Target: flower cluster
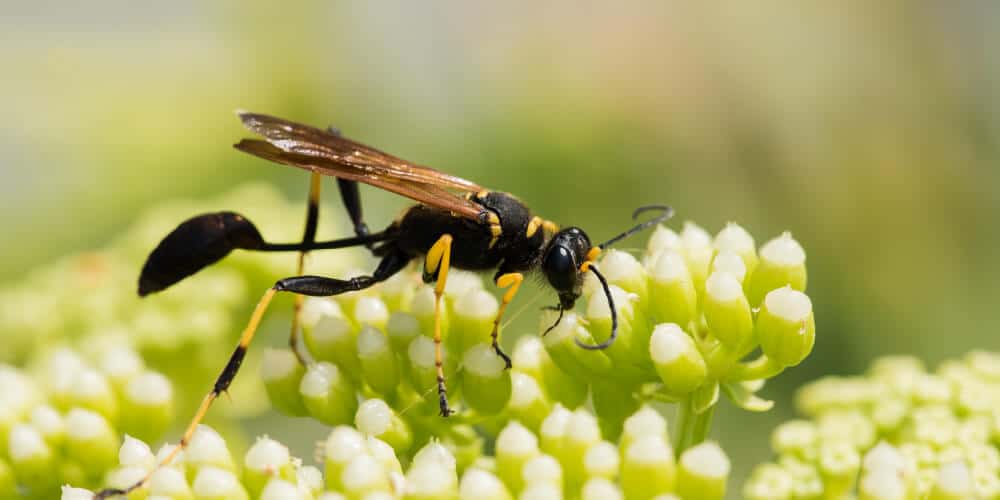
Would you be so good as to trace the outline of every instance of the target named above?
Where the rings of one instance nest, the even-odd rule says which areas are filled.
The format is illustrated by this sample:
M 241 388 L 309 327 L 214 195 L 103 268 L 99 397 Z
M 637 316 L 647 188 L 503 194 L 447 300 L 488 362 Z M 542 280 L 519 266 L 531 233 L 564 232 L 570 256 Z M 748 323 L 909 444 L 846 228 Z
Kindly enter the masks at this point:
M 574 383 L 588 385 L 598 418 L 610 436 L 619 433 L 624 418 L 645 399 L 679 403 L 675 448 L 682 450 L 706 438 L 713 409 L 722 391 L 739 407 L 754 411 L 766 411 L 773 404 L 755 395 L 765 380 L 802 361 L 813 348 L 815 330 L 811 300 L 803 293 L 806 283 L 805 252 L 788 232 L 771 240 L 757 250 L 753 238 L 740 226 L 730 223 L 713 238 L 704 230 L 688 221 L 679 234 L 662 226 L 656 229 L 641 260 L 625 252 L 609 251 L 598 265 L 607 277 L 618 314 L 618 338 L 611 347 L 603 351 L 580 350 L 576 342 L 594 343 L 606 340 L 611 330 L 611 313 L 604 293 L 593 293 L 597 285 L 589 282 L 590 292 L 585 314 L 566 313 L 559 324 L 543 340 L 551 359 Z M 551 313 L 542 318 L 543 327 L 555 320 Z M 757 351 L 761 353 L 751 360 L 743 360 Z
M 34 359 L 30 372 L 0 364 L 0 497 L 54 498 L 60 484 L 98 485 L 103 483 L 105 473 L 116 461 L 116 455 L 123 433 L 150 439 L 158 439 L 172 422 L 174 402 L 172 384 L 161 374 L 147 369 L 142 360 L 133 350 L 119 345 L 93 346 L 89 356 L 83 356 L 67 348 L 57 348 Z
M 934 372 L 928 372 L 921 361 L 911 357 L 893 356 L 875 360 L 866 376 L 824 378 L 801 388 L 797 396 L 797 407 L 810 418 L 783 423 L 773 432 L 771 443 L 777 459 L 757 467 L 743 489 L 745 498 L 777 500 L 799 498 L 854 498 L 881 500 L 911 498 L 956 499 L 963 498 L 1000 499 L 1000 355 L 976 350 L 961 359 L 944 361 Z
M 373 435 L 370 430 L 379 426 L 380 414 L 359 408 L 356 417 L 358 427 L 337 426 L 318 448 L 323 471 L 291 456 L 288 448 L 269 438 L 261 438 L 248 450 L 241 466 L 237 466 L 222 437 L 208 426 L 199 426 L 186 451 L 168 465 L 155 471 L 147 486 L 130 494 L 130 498 L 149 498 L 181 500 L 250 499 L 272 500 L 399 499 L 442 500 L 487 500 L 579 498 L 583 500 L 646 499 L 669 500 L 716 500 L 724 497 L 731 464 L 717 443 L 708 442 L 689 448 L 676 460 L 667 435 L 667 423 L 659 413 L 645 406 L 627 419 L 618 444 L 602 439 L 595 416 L 583 409 L 571 411 L 558 404 L 544 419 L 537 434 L 515 420 L 508 422 L 498 433 L 494 458 L 478 457 L 467 463 L 436 439 L 426 442 L 408 459 L 397 454 L 399 430 Z M 147 444 L 127 436 L 118 454 L 120 465 L 108 474 L 108 485 L 122 489 L 148 474 L 173 448 L 165 445 L 155 457 Z M 92 491 L 65 486 L 63 500 L 89 500 Z

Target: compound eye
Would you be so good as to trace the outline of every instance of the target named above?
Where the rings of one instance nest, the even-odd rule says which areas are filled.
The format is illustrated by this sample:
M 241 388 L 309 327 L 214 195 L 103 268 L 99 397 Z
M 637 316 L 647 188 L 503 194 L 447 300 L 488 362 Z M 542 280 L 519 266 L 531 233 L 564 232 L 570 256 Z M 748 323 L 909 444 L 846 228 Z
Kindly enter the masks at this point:
M 545 258 L 542 266 L 549 282 L 556 289 L 562 291 L 572 290 L 576 282 L 576 267 L 575 260 L 571 251 L 567 248 L 563 246 L 554 246 Z

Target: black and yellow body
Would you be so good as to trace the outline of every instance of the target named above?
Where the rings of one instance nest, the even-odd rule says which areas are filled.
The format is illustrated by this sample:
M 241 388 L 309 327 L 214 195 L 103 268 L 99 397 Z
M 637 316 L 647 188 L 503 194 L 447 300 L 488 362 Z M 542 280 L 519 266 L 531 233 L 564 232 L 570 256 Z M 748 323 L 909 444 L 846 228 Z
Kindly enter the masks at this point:
M 498 235 L 494 235 L 490 225 L 452 215 L 447 211 L 421 204 L 412 206 L 384 232 L 391 239 L 374 250 L 378 256 L 397 249 L 412 257 L 421 257 L 445 234 L 451 235 L 454 241 L 451 248 L 450 265 L 456 268 L 475 271 L 497 270 L 497 275 L 509 272 L 525 272 L 536 267 L 545 243 L 553 236 L 522 202 L 510 194 L 492 191 L 466 194 L 471 200 L 498 217 L 500 230 Z M 551 230 L 552 224 L 544 224 Z
M 298 350 L 297 316 L 302 296 L 332 296 L 366 289 L 398 273 L 414 260 L 423 259 L 423 279 L 434 284 L 435 302 L 434 334 L 439 402 L 442 417 L 452 413 L 447 401 L 441 349 L 441 302 L 450 267 L 475 271 L 494 271 L 493 281 L 504 293 L 490 333 L 493 348 L 510 369 L 511 361 L 499 346 L 499 328 L 506 307 L 514 298 L 527 272 L 539 270 L 559 296 L 558 312 L 571 309 L 581 293 L 584 273 L 591 272 L 599 279 L 611 310 L 612 327 L 609 339 L 597 345 L 577 344 L 586 349 L 605 349 L 616 339 L 617 315 L 609 285 L 594 264 L 602 248 L 633 233 L 667 219 L 672 211 L 660 205 L 638 208 L 633 217 L 646 210 L 661 210 L 661 216 L 640 224 L 602 244 L 593 245 L 584 231 L 575 227 L 562 228 L 531 213 L 525 204 L 510 194 L 485 189 L 472 182 L 400 159 L 343 137 L 334 129 L 320 129 L 266 115 L 240 112 L 242 124 L 265 139 L 244 139 L 235 145 L 236 149 L 267 160 L 310 171 L 311 175 L 306 222 L 302 241 L 291 243 L 269 243 L 244 216 L 231 212 L 203 213 L 184 222 L 162 240 L 149 256 L 139 277 L 138 294 L 142 296 L 161 291 L 221 259 L 236 249 L 266 252 L 294 251 L 299 253 L 297 275 L 279 280 L 260 299 L 235 349 L 180 440 L 180 444 L 158 464 L 163 467 L 185 448 L 213 402 L 226 390 L 236 376 L 266 310 L 277 292 L 290 292 L 297 295 L 289 344 L 301 362 L 308 363 L 308 356 Z M 344 279 L 303 274 L 304 256 L 309 251 L 364 246 L 381 259 L 372 274 Z M 328 241 L 316 241 L 321 176 L 336 177 L 343 203 L 353 224 L 355 236 Z M 404 196 L 417 202 L 381 232 L 370 233 L 363 219 L 358 188 L 360 182 Z M 145 485 L 155 469 L 126 489 L 109 489 L 96 494 L 97 499 L 126 494 Z

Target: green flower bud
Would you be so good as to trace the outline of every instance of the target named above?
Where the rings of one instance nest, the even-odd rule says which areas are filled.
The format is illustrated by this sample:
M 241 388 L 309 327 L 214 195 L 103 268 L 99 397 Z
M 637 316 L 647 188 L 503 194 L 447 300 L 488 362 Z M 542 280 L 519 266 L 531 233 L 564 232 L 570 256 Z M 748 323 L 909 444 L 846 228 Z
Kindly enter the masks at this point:
M 827 496 L 838 497 L 846 496 L 854 488 L 861 461 L 860 455 L 855 448 L 848 443 L 824 443 L 819 450 L 818 464 Z
M 729 253 L 739 256 L 743 262 L 746 276 L 752 274 L 759 260 L 756 252 L 754 238 L 743 228 L 734 222 L 730 222 L 714 237 L 713 246 L 718 254 Z M 740 282 L 745 282 L 741 278 Z
M 816 454 L 816 446 L 818 439 L 818 429 L 813 422 L 805 420 L 792 420 L 780 424 L 773 432 L 771 436 L 771 447 L 777 453 L 783 455 L 790 454 L 806 460 L 812 460 Z
M 209 467 L 221 470 L 232 471 L 236 470 L 235 464 L 223 437 L 211 427 L 203 424 L 197 427 L 188 446 L 184 452 L 184 463 L 189 477 L 200 473 L 199 471 Z M 214 473 L 209 473 L 210 484 L 214 484 L 217 479 L 224 482 L 229 480 Z M 194 491 L 198 494 L 197 484 Z
M 725 272 L 716 272 L 709 277 L 705 284 L 704 307 L 704 313 L 706 321 L 711 332 L 720 342 L 730 350 L 738 353 L 746 350 L 753 340 L 753 320 L 750 306 L 738 280 L 730 274 Z
M 542 451 L 556 457 L 561 457 L 564 453 L 564 443 L 568 424 L 574 413 L 561 405 L 556 404 L 552 411 L 543 421 L 539 431 Z
M 819 417 L 816 421 L 820 442 L 846 442 L 853 445 L 857 449 L 862 450 L 870 448 L 875 443 L 877 435 L 874 425 L 865 415 L 855 409 L 854 411 L 839 411 L 827 413 Z
M 354 310 L 353 319 L 361 326 L 366 325 L 384 330 L 389 317 L 389 309 L 380 297 L 371 295 L 361 295 L 357 299 L 354 305 Z
M 107 474 L 105 479 L 108 486 L 113 488 L 124 489 L 139 481 L 145 476 L 148 471 L 142 467 L 130 466 L 120 467 L 111 471 Z M 149 492 L 144 488 L 135 495 L 141 498 Z M 79 478 L 85 480 L 84 476 Z
M 698 304 L 698 296 L 692 276 L 682 255 L 675 251 L 666 251 L 654 255 L 647 266 L 650 279 L 650 309 L 656 322 L 668 322 L 686 326 L 696 319 Z
M 684 498 L 695 498 L 708 500 L 715 499 L 721 499 L 725 496 L 727 480 L 730 472 L 730 462 L 721 448 L 715 442 L 705 442 L 684 451 L 681 455 L 677 475 L 677 485 L 679 495 Z
M 390 315 L 386 327 L 386 331 L 393 349 L 396 353 L 405 355 L 408 347 L 413 340 L 420 334 L 420 324 L 416 317 L 409 313 L 397 311 L 393 311 Z
M 260 375 L 272 406 L 283 414 L 291 416 L 304 416 L 308 414 L 302 395 L 299 388 L 306 371 L 305 367 L 301 365 L 293 352 L 289 349 L 266 348 L 263 352 L 261 364 Z
M 743 284 L 748 273 L 743 259 L 738 255 L 734 253 L 726 251 L 722 251 L 717 253 L 713 258 L 709 270 L 709 275 L 713 274 L 717 272 L 724 272 L 729 274 L 736 278 L 739 283 Z
M 8 437 L 8 454 L 11 466 L 18 482 L 29 490 L 41 494 L 54 488 L 58 485 L 58 478 L 53 477 L 52 471 L 57 463 L 54 451 L 45 441 L 42 435 L 32 426 L 28 424 L 18 424 L 12 428 Z
M 707 377 L 707 366 L 700 352 L 691 337 L 677 325 L 672 323 L 658 325 L 654 328 L 649 345 L 649 353 L 658 374 L 665 390 L 670 394 L 677 397 L 682 397 L 689 394 L 706 381 Z
M 462 378 L 463 390 L 466 404 L 471 408 L 485 415 L 493 415 L 498 413 L 506 407 L 511 398 L 512 390 L 511 373 L 507 370 L 504 362 L 494 351 L 490 345 L 483 343 L 471 345 L 463 357 L 464 374 Z
M 348 464 L 357 456 L 368 453 L 368 448 L 362 434 L 353 428 L 345 426 L 337 426 L 332 431 L 324 444 L 325 477 L 328 489 L 335 490 L 343 490 L 344 486 L 341 478 Z
M 457 499 L 458 485 L 455 457 L 443 446 L 435 442 L 431 442 L 419 451 L 414 457 L 412 465 L 406 476 L 405 488 L 403 498 L 409 500 L 440 500 Z
M 69 393 L 69 401 L 71 406 L 92 410 L 100 414 L 110 421 L 116 421 L 118 414 L 118 402 L 114 390 L 106 377 L 98 371 L 91 369 L 84 369 L 77 373 Z
M 365 452 L 355 456 L 347 463 L 340 477 L 340 481 L 344 492 L 349 498 L 360 499 L 374 492 L 391 492 L 391 485 L 388 475 L 375 458 Z
M 352 382 L 361 372 L 361 366 L 357 351 L 357 337 L 358 331 L 344 315 L 339 305 L 334 300 L 310 298 L 304 302 L 302 318 L 303 339 L 313 357 L 318 361 L 327 361 L 336 365 L 341 369 L 343 374 L 352 377 Z
M 563 496 L 561 486 L 550 482 L 540 482 L 527 486 L 518 498 L 520 500 L 562 500 Z
M 764 244 L 760 250 L 760 260 L 753 272 L 748 289 L 748 295 L 751 305 L 757 306 L 770 291 L 789 285 L 793 290 L 804 291 L 806 286 L 805 252 L 796 240 L 794 240 L 789 232 L 785 232 L 780 236 Z
M 712 246 L 711 236 L 701 227 L 690 221 L 685 221 L 680 236 L 682 254 L 686 261 L 696 288 L 700 296 L 704 289 L 710 262 L 714 253 Z
M 937 475 L 937 479 L 930 496 L 930 500 L 953 500 L 966 499 L 975 497 L 971 472 L 968 466 L 963 462 L 952 462 L 942 464 L 939 469 Z
M 399 383 L 400 377 L 395 354 L 392 350 L 387 336 L 379 330 L 370 326 L 364 326 L 358 334 L 357 352 L 362 368 L 363 379 L 377 394 L 388 395 L 394 394 Z
M 743 496 L 748 500 L 787 500 L 791 498 L 792 490 L 794 481 L 790 474 L 778 465 L 771 463 L 766 463 L 756 467 L 743 489 Z
M 682 247 L 680 236 L 674 231 L 662 225 L 657 225 L 650 237 L 647 243 L 646 250 L 646 254 L 650 256 L 654 256 L 664 251 L 680 251 Z
M 623 495 L 619 487 L 606 478 L 598 477 L 592 477 L 583 486 L 580 498 L 582 500 L 623 500 Z
M 392 408 L 381 399 L 370 399 L 361 404 L 356 413 L 354 422 L 358 430 L 366 435 L 375 437 L 387 443 L 394 449 L 396 453 L 403 454 L 408 451 L 413 443 L 413 436 L 408 424 L 398 416 Z
M 586 477 L 586 472 L 584 461 L 587 451 L 593 446 L 601 442 L 601 431 L 596 418 L 587 409 L 582 408 L 575 410 L 567 422 L 564 440 L 560 455 L 555 455 L 563 467 L 567 485 L 577 485 L 582 484 Z
M 543 342 L 550 357 L 560 369 L 568 374 L 581 380 L 590 381 L 606 376 L 613 370 L 612 362 L 604 351 L 590 351 L 579 348 L 574 339 L 587 343 L 594 343 L 594 338 L 583 325 L 581 319 L 575 312 L 567 311 L 558 325 L 546 334 L 543 338 Z M 544 331 L 555 322 L 556 315 L 555 311 L 548 311 L 542 315 L 540 331 Z
M 461 480 L 459 488 L 459 498 L 462 500 L 511 500 L 513 498 L 502 481 L 496 476 L 490 472 L 474 468 L 466 471 Z
M 637 305 L 639 300 L 637 295 L 625 291 L 612 284 L 610 288 L 617 310 L 618 328 L 615 342 L 600 353 L 606 353 L 614 365 L 614 369 L 608 374 L 619 380 L 654 380 L 653 368 L 648 355 L 649 337 L 651 333 L 651 327 L 643 309 Z M 612 328 L 612 318 L 606 295 L 602 293 L 595 293 L 590 296 L 587 307 L 587 319 L 591 325 L 587 328 L 595 342 L 603 342 L 609 338 Z M 599 351 L 583 350 L 587 354 L 593 354 Z
M 117 459 L 119 444 L 118 436 L 109 423 L 102 415 L 85 409 L 76 408 L 69 411 L 66 417 L 66 452 L 69 457 L 81 463 L 89 474 L 97 475 L 102 473 L 114 465 Z
M 108 379 L 114 388 L 119 391 L 124 391 L 128 382 L 143 371 L 144 368 L 142 358 L 130 347 L 119 345 L 113 345 L 100 354 L 99 369 Z
M 118 456 L 119 464 L 126 467 L 133 466 L 145 469 L 152 469 L 156 464 L 156 460 L 149 446 L 144 442 L 126 434 L 123 442 L 118 452 Z
M 243 481 L 251 497 L 258 497 L 272 478 L 279 478 L 287 480 L 295 479 L 295 470 L 288 448 L 282 444 L 267 437 L 258 439 L 254 445 L 248 450 L 244 460 Z
M 231 470 L 212 466 L 205 466 L 198 469 L 192 488 L 194 494 L 198 500 L 249 500 L 249 495 Z
M 764 300 L 757 318 L 756 333 L 762 349 L 771 360 L 787 366 L 794 366 L 801 362 L 812 350 L 815 338 L 815 326 L 811 302 L 806 295 L 789 287 L 783 287 L 768 293 Z
M 559 461 L 547 454 L 539 454 L 528 461 L 522 466 L 521 477 L 526 488 L 534 484 L 543 483 L 549 483 L 558 486 L 561 490 L 564 480 L 562 467 Z M 571 482 L 567 480 L 567 484 L 577 484 Z
M 965 355 L 965 361 L 972 370 L 986 381 L 992 383 L 1000 383 L 1000 354 L 981 350 L 974 350 Z
M 488 338 L 499 309 L 498 301 L 492 294 L 480 288 L 476 288 L 464 295 L 456 296 L 453 303 L 449 337 L 449 348 L 454 352 L 464 352 Z
M 907 483 L 913 480 L 915 471 L 908 466 L 904 457 L 898 450 L 885 442 L 881 442 L 870 450 L 864 457 L 862 461 L 862 476 L 859 482 L 858 491 L 859 499 L 870 500 L 899 499 L 908 498 L 913 486 Z
M 644 300 L 648 295 L 648 284 L 645 270 L 638 260 L 629 253 L 613 249 L 611 249 L 603 254 L 600 265 L 601 270 L 609 282 L 630 293 L 636 294 Z
M 627 499 L 648 499 L 660 494 L 672 491 L 674 487 L 676 471 L 673 452 L 669 444 L 663 439 L 652 437 L 634 443 L 626 449 L 623 458 L 620 483 Z
M 351 422 L 357 410 L 358 405 L 354 387 L 341 373 L 340 369 L 335 365 L 325 362 L 320 362 L 309 366 L 300 384 L 299 389 L 305 406 L 313 417 L 328 425 L 338 425 Z
M 31 418 L 30 423 L 43 437 L 49 446 L 55 449 L 61 448 L 65 438 L 65 423 L 63 417 L 53 407 L 46 405 L 42 405 L 37 407 L 31 411 Z
M 156 469 L 150 478 L 149 489 L 150 499 L 154 496 L 160 496 L 170 498 L 174 500 L 193 500 L 194 497 L 183 472 L 180 467 L 169 466 Z
M 875 403 L 871 413 L 871 419 L 879 432 L 884 435 L 890 434 L 898 429 L 903 423 L 910 410 L 910 406 L 908 402 L 900 399 L 892 398 L 888 398 Z
M 584 458 L 584 467 L 586 476 L 593 478 L 604 478 L 609 480 L 613 480 L 617 479 L 620 465 L 620 461 L 618 447 L 611 443 L 606 441 L 602 441 L 592 446 L 587 452 Z
M 621 438 L 620 447 L 622 454 L 633 444 L 649 438 L 659 438 L 666 442 L 669 442 L 666 419 L 660 413 L 648 406 L 644 406 L 625 420 L 623 431 Z
M 511 394 L 507 409 L 510 416 L 515 419 L 524 423 L 530 430 L 537 431 L 540 427 L 542 422 L 551 411 L 552 405 L 534 377 L 515 371 L 510 374 L 511 382 Z
M 513 363 L 518 371 L 528 374 L 540 383 L 548 397 L 570 408 L 575 408 L 583 404 L 587 395 L 587 386 L 585 382 L 571 376 L 559 368 L 553 361 L 546 351 L 542 339 L 536 336 L 525 335 L 519 338 L 513 353 Z M 550 409 L 546 409 L 543 419 Z M 516 384 L 514 397 L 517 397 Z
M 174 416 L 173 397 L 173 388 L 169 380 L 163 375 L 153 372 L 144 372 L 135 376 L 126 384 L 121 403 L 122 411 L 120 419 L 120 426 L 122 431 L 135 435 L 141 439 L 149 441 L 160 438 L 173 422 Z
M 523 489 L 524 485 L 523 479 L 521 474 L 525 463 L 526 463 L 540 454 L 537 437 L 517 421 L 510 421 L 498 435 L 495 448 L 496 466 L 496 475 L 503 480 L 512 493 L 517 494 Z
M 312 496 L 308 489 L 301 485 L 297 485 L 284 479 L 276 478 L 272 478 L 266 485 L 259 496 L 260 500 L 312 500 Z

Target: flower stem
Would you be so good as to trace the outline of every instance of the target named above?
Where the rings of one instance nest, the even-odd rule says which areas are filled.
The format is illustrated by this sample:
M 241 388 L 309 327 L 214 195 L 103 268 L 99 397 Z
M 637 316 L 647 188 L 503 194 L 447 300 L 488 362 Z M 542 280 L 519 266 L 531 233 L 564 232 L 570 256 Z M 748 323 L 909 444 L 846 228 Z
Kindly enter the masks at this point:
M 695 411 L 693 398 L 689 396 L 678 403 L 678 409 L 676 417 L 676 425 L 674 450 L 675 456 L 679 458 L 684 451 L 705 441 L 710 431 L 715 405 L 711 406 L 699 414 Z

